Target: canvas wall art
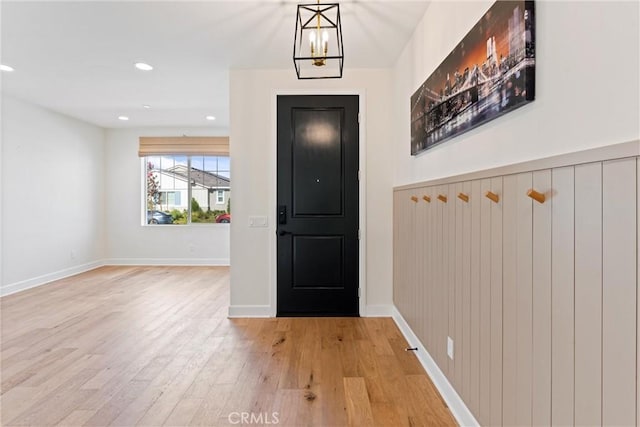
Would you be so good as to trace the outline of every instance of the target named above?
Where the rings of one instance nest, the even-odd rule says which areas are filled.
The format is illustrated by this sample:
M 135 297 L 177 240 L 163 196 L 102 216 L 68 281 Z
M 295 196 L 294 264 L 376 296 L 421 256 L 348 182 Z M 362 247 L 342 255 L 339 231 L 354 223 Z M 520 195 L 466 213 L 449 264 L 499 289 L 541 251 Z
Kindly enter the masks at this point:
M 534 100 L 535 92 L 535 25 L 533 1 L 496 1 L 471 30 L 411 97 L 411 154 L 415 155 L 530 102 Z

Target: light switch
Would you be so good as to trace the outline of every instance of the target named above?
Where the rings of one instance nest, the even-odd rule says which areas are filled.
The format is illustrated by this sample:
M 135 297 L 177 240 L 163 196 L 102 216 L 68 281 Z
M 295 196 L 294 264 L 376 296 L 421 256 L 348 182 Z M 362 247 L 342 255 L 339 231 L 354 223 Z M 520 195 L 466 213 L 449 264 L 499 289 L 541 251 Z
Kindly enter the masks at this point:
M 266 216 L 250 216 L 249 219 L 249 227 L 259 227 L 261 228 L 268 227 L 268 220 Z

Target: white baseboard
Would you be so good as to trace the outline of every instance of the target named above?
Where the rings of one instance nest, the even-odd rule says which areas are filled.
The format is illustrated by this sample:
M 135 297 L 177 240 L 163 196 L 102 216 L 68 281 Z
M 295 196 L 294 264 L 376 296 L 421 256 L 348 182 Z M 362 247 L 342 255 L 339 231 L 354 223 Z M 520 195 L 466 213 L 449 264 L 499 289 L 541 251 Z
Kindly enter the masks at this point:
M 361 313 L 361 317 L 393 317 L 394 309 L 394 305 L 367 305 L 365 308 L 365 313 Z
M 275 311 L 270 305 L 241 305 L 237 306 L 229 306 L 228 317 L 231 318 L 256 317 L 261 318 L 275 317 Z M 393 315 L 394 305 L 370 305 L 365 307 L 365 313 L 361 313 L 361 317 L 392 317 Z
M 189 258 L 113 258 L 105 260 L 105 265 L 111 265 L 118 266 L 122 265 L 131 266 L 230 266 L 230 259 L 196 258 L 191 259 Z
M 230 305 L 228 311 L 228 318 L 245 318 L 249 317 L 254 318 L 268 318 L 276 316 L 271 306 L 267 305 Z
M 104 265 L 104 261 L 94 261 L 94 262 L 83 264 L 33 278 L 3 286 L 0 289 L 0 296 L 6 296 L 11 294 L 40 286 L 56 280 L 59 280 L 71 276 L 89 271 Z
M 480 425 L 457 392 L 437 365 L 395 306 L 393 306 L 393 318 L 402 333 L 410 345 L 418 348 L 415 354 L 427 373 L 447 404 L 453 415 L 460 426 L 480 426 Z

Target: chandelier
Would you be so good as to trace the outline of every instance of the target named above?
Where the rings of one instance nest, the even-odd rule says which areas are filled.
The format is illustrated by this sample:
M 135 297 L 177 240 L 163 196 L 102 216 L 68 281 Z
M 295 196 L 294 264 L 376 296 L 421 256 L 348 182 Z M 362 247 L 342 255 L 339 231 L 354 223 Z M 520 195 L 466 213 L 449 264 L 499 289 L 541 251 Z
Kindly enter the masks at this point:
M 295 33 L 293 59 L 298 79 L 313 79 L 342 78 L 344 56 L 339 3 L 322 3 L 318 0 L 318 4 L 301 4 L 297 6 L 296 29 Z

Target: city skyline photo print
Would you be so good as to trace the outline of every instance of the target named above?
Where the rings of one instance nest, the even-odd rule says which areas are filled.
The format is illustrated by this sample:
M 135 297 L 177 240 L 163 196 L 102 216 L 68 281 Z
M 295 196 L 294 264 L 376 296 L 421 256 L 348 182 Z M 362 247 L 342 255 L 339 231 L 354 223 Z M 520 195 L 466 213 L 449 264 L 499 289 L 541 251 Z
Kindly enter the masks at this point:
M 535 30 L 534 1 L 516 1 L 496 1 L 462 40 L 411 97 L 411 154 L 415 155 L 530 102 L 535 98 Z

